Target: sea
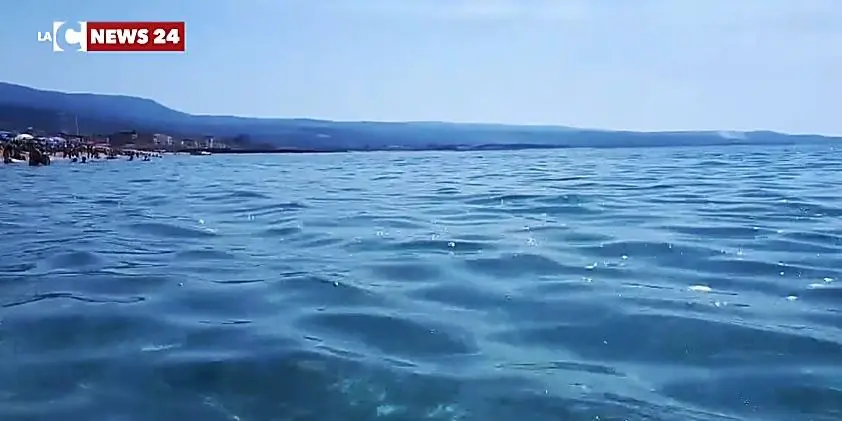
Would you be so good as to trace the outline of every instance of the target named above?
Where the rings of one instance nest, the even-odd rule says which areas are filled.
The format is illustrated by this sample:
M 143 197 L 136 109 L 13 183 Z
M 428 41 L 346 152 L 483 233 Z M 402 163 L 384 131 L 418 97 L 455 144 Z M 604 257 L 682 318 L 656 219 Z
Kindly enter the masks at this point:
M 147 162 L 116 160 L 78 164 L 59 162 L 47 167 L 1 166 L 0 176 L 0 420 L 404 421 L 417 420 L 465 421 L 674 420 L 840 421 L 842 410 L 842 146 L 824 145 L 586 149 L 474 152 L 390 152 L 268 155 L 167 156 Z

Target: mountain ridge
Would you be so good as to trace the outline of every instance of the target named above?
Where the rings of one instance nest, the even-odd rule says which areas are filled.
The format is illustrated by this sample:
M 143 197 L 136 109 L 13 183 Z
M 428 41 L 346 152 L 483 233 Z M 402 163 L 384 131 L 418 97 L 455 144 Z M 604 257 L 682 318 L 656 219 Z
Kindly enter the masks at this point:
M 411 122 L 340 121 L 306 118 L 262 118 L 224 115 L 196 115 L 173 109 L 151 99 L 124 95 L 64 92 L 38 89 L 22 85 L 0 82 L 0 121 L 1 129 L 19 129 L 30 126 L 49 131 L 66 131 L 70 118 L 84 133 L 105 133 L 123 130 L 151 131 L 186 137 L 205 135 L 244 138 L 276 147 L 298 147 L 331 150 L 410 149 L 498 149 L 532 147 L 610 147 L 757 144 L 777 144 L 838 141 L 842 138 L 810 134 L 790 134 L 768 131 L 677 131 L 647 132 L 619 130 L 584 129 L 566 126 L 439 122 L 429 121 Z

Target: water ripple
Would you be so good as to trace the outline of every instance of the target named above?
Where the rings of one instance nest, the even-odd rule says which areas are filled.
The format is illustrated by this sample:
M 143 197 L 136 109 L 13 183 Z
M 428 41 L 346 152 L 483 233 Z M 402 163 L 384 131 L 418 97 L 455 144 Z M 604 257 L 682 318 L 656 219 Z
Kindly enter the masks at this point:
M 0 419 L 9 420 L 56 419 L 150 420 L 548 420 L 840 420 L 842 409 L 842 197 L 831 190 L 839 184 L 842 156 L 830 146 L 807 147 L 623 149 L 463 153 L 358 153 L 321 155 L 170 157 L 145 165 L 114 161 L 98 165 L 4 166 L 0 178 L 6 189 L 0 215 L 0 358 Z

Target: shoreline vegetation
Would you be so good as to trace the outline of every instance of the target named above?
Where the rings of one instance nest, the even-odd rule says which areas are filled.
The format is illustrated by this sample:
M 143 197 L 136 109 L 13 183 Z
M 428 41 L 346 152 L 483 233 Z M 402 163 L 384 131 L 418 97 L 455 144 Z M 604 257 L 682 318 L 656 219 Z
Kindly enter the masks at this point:
M 94 161 L 119 159 L 148 161 L 166 154 L 212 155 L 219 154 L 303 154 L 362 152 L 413 152 L 450 151 L 454 152 L 507 151 L 543 149 L 562 149 L 583 147 L 594 148 L 612 147 L 598 142 L 588 145 L 551 144 L 531 142 L 477 143 L 470 145 L 463 144 L 411 146 L 398 144 L 376 147 L 355 147 L 348 145 L 328 147 L 275 146 L 271 144 L 259 142 L 247 135 L 217 138 L 209 135 L 186 137 L 179 137 L 159 133 L 143 132 L 132 130 L 115 132 L 109 135 L 80 134 L 76 123 L 76 134 L 49 132 L 30 127 L 22 131 L 0 131 L 0 151 L 3 164 L 27 164 L 31 166 L 49 165 L 55 161 L 68 161 L 72 163 L 85 163 Z M 697 144 L 654 144 L 645 146 L 652 147 L 685 146 L 712 146 L 701 141 Z M 756 144 L 744 138 L 736 138 L 724 143 L 731 146 Z M 805 143 L 813 143 L 817 139 L 800 139 Z M 826 143 L 833 138 L 821 137 L 821 143 Z M 791 142 L 782 141 L 769 144 L 791 144 Z M 621 147 L 633 147 L 642 145 L 625 145 Z M 788 136 L 790 140 L 798 137 Z
M 30 127 L 23 131 L 0 131 L 0 152 L 3 164 L 27 164 L 31 166 L 45 166 L 57 161 L 68 161 L 72 163 L 85 163 L 94 161 L 119 159 L 148 161 L 152 158 L 159 158 L 166 154 L 212 155 L 217 154 L 262 154 L 333 153 L 379 151 L 463 151 L 559 148 L 563 146 L 535 145 L 478 145 L 471 147 L 458 146 L 415 149 L 396 146 L 382 149 L 334 148 L 326 149 L 287 147 L 273 147 L 262 144 L 253 144 L 246 139 L 235 137 L 226 141 L 216 141 L 213 136 L 203 136 L 201 141 L 190 138 L 178 139 L 168 135 L 137 132 L 133 130 L 129 131 L 121 131 L 108 136 L 59 133 L 50 135 Z

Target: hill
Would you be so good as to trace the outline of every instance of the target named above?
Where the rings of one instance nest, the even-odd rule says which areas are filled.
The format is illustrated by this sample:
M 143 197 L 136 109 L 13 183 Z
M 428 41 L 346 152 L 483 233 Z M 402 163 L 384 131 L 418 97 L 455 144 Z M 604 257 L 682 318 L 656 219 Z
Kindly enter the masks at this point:
M 33 127 L 52 132 L 73 131 L 77 123 L 82 133 L 109 133 L 122 130 L 133 130 L 164 133 L 176 136 L 191 137 L 206 135 L 250 139 L 251 143 L 283 147 L 331 150 L 405 149 L 410 150 L 441 149 L 503 149 L 581 147 L 619 147 L 754 144 L 782 144 L 837 141 L 842 139 L 815 135 L 792 135 L 765 131 L 745 132 L 713 132 L 709 131 L 655 132 L 610 131 L 547 126 L 522 126 L 428 122 L 389 123 L 385 122 L 342 122 L 308 119 L 274 119 L 193 115 L 171 109 L 149 99 L 126 96 L 48 91 L 7 83 L 0 83 L 0 129 L 19 129 Z

